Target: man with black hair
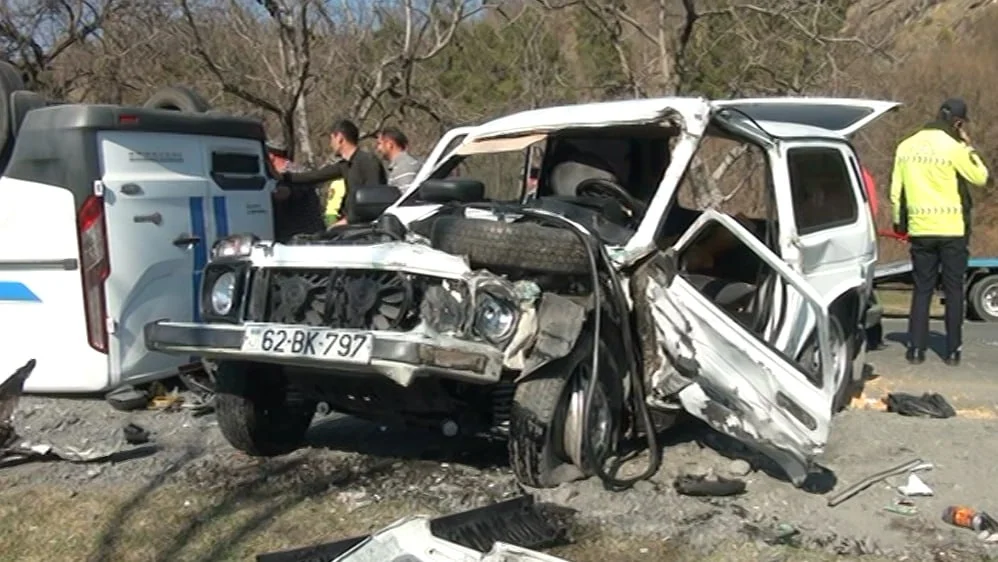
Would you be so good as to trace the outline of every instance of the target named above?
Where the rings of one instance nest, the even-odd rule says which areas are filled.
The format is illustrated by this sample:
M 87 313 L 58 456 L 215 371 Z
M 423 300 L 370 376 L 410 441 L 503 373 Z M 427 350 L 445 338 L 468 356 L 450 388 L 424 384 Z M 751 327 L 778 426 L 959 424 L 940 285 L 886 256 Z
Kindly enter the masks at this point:
M 341 178 L 345 180 L 347 194 L 364 187 L 387 184 L 386 172 L 377 158 L 371 153 L 359 148 L 359 129 L 353 122 L 343 119 L 334 123 L 330 133 L 330 148 L 338 160 L 314 171 L 282 173 L 282 183 L 294 189 L 308 188 L 318 183 L 322 183 Z M 353 213 L 351 207 L 353 198 L 344 195 L 342 199 L 346 208 L 339 214 L 342 218 L 340 222 L 348 222 Z
M 914 288 L 909 319 L 909 343 L 905 358 L 912 364 L 924 363 L 929 329 L 929 308 L 941 269 L 944 294 L 947 349 L 944 358 L 948 365 L 959 365 L 961 355 L 964 308 L 964 285 L 969 249 L 971 199 L 969 186 L 983 187 L 988 181 L 988 170 L 972 146 L 965 126 L 969 120 L 965 101 L 952 97 L 943 103 L 935 120 L 900 143 L 896 151 L 890 193 L 895 233 L 909 236 Z
M 408 138 L 401 130 L 395 127 L 385 127 L 378 132 L 376 151 L 387 163 L 388 184 L 403 190 L 413 181 L 421 166 L 420 162 L 408 152 Z

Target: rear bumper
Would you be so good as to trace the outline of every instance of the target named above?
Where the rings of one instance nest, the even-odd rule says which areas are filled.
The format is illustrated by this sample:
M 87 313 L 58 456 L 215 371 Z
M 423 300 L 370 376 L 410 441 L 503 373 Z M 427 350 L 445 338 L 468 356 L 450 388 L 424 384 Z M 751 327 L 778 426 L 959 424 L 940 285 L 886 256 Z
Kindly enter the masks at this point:
M 239 325 L 169 322 L 161 320 L 146 325 L 143 331 L 147 349 L 169 353 L 197 355 L 206 358 L 222 360 L 239 360 L 334 371 L 385 376 L 404 386 L 408 386 L 414 378 L 424 376 L 440 376 L 473 383 L 485 384 L 497 382 L 501 376 L 503 357 L 500 351 L 489 345 L 440 336 L 432 338 L 419 334 L 364 330 L 373 339 L 370 362 L 359 363 L 319 357 L 281 355 L 264 352 L 250 352 L 241 350 L 246 329 Z M 274 325 L 279 328 L 299 328 L 295 326 Z

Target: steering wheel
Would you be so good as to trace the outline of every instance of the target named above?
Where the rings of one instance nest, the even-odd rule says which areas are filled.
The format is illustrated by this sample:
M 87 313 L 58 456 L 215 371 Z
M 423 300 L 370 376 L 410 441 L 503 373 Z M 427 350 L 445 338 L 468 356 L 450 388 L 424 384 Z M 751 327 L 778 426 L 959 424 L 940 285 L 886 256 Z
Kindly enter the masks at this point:
M 636 224 L 642 219 L 647 209 L 647 205 L 631 195 L 621 186 L 614 181 L 602 178 L 590 178 L 580 182 L 576 187 L 575 191 L 577 196 L 589 196 L 613 199 L 622 205 L 626 211 L 630 214 L 632 222 Z

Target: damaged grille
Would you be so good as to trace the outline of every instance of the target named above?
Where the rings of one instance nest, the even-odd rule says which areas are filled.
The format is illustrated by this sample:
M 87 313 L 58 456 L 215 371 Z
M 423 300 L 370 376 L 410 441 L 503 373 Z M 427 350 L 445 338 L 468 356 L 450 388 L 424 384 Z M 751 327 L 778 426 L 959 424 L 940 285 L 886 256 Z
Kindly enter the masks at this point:
M 337 328 L 408 331 L 418 324 L 419 303 L 427 280 L 396 271 L 284 269 L 278 268 L 255 271 L 251 300 L 247 315 L 249 320 Z

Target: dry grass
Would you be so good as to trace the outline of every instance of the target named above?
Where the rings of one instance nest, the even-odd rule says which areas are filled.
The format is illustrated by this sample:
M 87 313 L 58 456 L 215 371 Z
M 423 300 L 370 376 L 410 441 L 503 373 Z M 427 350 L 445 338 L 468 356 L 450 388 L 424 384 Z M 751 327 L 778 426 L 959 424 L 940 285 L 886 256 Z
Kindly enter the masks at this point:
M 250 496 L 232 498 L 174 485 L 147 492 L 136 489 L 94 489 L 73 493 L 61 488 L 39 486 L 0 491 L 0 559 L 25 562 L 93 560 L 108 561 L 184 561 L 253 560 L 256 554 L 328 541 L 368 532 L 407 514 L 425 511 L 416 506 L 384 501 L 349 512 L 334 494 L 321 494 L 298 502 L 279 497 L 257 498 Z M 615 560 L 653 560 L 666 562 L 692 559 L 679 540 L 624 536 L 604 527 L 595 531 L 576 530 L 579 542 L 550 552 L 576 562 Z M 782 558 L 810 562 L 833 560 L 831 556 L 748 543 L 734 536 L 729 544 L 719 545 L 713 554 L 696 559 L 718 562 L 770 560 L 782 553 Z

